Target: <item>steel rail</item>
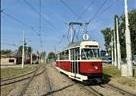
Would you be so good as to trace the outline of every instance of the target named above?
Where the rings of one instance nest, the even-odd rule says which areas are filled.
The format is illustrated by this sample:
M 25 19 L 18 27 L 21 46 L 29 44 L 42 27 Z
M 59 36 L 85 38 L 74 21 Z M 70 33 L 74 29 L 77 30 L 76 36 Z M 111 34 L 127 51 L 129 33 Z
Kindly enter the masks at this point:
M 48 89 L 48 92 L 42 96 L 49 96 L 47 95 L 53 96 L 53 93 L 51 81 L 50 81 L 47 70 L 45 70 L 45 78 L 47 81 L 48 87 L 47 85 Z M 45 68 L 47 66 L 46 64 Z
M 124 95 L 129 96 L 136 96 L 136 94 L 131 93 L 125 90 L 115 86 L 116 85 L 111 84 L 107 84 L 104 86 L 109 87 L 110 87 L 110 88 L 119 92 Z
M 4 86 L 15 83 L 23 81 L 32 77 L 28 75 L 32 75 L 34 72 L 33 73 L 20 77 L 22 78 L 17 78 L 5 81 L 2 81 L 0 85 L 0 86 Z M 42 71 L 34 75 L 35 76 L 37 76 L 43 73 L 44 71 L 43 69 Z
M 39 68 L 40 70 L 41 65 L 39 65 L 36 69 L 35 71 L 28 81 L 21 90 L 17 96 L 23 96 L 25 93 L 28 87 L 32 81 L 35 76 L 37 71 L 38 71 Z
M 2 82 L 11 80 L 15 79 L 26 76 L 33 73 L 35 71 L 32 71 L 25 74 L 22 74 L 17 76 L 11 77 L 1 78 L 0 82 L 1 81 Z

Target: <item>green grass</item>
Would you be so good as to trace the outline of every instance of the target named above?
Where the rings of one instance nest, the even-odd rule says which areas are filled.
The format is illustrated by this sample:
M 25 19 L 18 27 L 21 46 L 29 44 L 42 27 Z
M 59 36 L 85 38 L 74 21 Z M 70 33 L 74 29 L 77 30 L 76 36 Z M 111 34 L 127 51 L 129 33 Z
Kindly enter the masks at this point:
M 109 66 L 105 66 L 103 69 L 104 77 L 103 75 L 104 79 L 104 80 L 109 79 L 110 77 L 110 79 L 115 81 L 121 84 L 126 85 L 130 87 L 136 87 L 136 74 L 135 77 L 129 78 L 125 77 L 121 77 L 121 72 L 115 67 L 111 65 L 107 65 Z
M 136 67 L 134 70 L 134 78 L 136 78 Z
M 33 65 L 28 65 L 30 66 L 26 66 L 23 68 L 19 67 L 13 68 L 2 68 L 1 71 L 1 78 L 8 78 L 21 75 L 24 74 L 25 74 L 32 71 L 37 67 Z
M 113 78 L 120 77 L 121 75 L 120 71 L 115 67 L 113 66 L 105 66 L 103 69 L 103 73 L 108 75 L 112 77 Z

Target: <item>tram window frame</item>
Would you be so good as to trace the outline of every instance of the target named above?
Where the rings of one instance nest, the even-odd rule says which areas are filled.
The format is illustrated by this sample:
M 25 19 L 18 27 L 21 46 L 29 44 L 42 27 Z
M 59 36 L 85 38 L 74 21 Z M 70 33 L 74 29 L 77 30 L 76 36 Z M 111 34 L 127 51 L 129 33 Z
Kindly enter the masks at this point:
M 63 52 L 61 52 L 60 55 L 60 60 L 63 60 Z
M 67 50 L 65 50 L 63 56 L 64 54 L 63 59 L 65 60 L 69 60 L 69 51 Z
M 69 52 L 70 51 L 66 50 L 60 53 L 60 60 L 69 60 Z
M 71 60 L 80 60 L 80 47 L 78 47 L 70 49 L 70 56 Z M 76 52 L 76 54 L 74 53 Z M 75 52 L 74 51 L 75 49 Z

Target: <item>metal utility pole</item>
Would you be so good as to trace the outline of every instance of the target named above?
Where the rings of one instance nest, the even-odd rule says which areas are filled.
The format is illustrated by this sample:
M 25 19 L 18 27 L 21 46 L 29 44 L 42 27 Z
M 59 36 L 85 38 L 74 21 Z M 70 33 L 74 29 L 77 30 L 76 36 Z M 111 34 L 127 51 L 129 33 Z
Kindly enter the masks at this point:
M 25 44 L 24 35 L 24 30 L 23 33 L 23 39 L 22 52 L 22 68 L 24 68 L 24 42 Z
M 32 60 L 33 62 L 32 57 L 32 53 L 31 51 L 31 55 L 30 58 L 31 56 L 30 61 L 31 59 L 30 63 L 32 64 Z
M 114 47 L 113 36 L 111 34 L 111 48 L 112 60 L 112 65 L 114 65 L 114 60 L 115 62 L 114 57 Z
M 114 66 L 117 66 L 117 50 L 116 37 L 116 15 L 114 19 L 115 20 L 114 23 L 115 24 L 114 27 L 115 27 L 114 30 L 114 39 L 113 37 L 114 45 L 114 58 L 115 62 L 114 60 Z
M 127 68 L 128 68 L 127 72 L 127 76 L 133 76 L 133 70 L 132 66 L 133 68 L 132 63 L 132 59 L 131 46 L 131 40 L 129 27 L 128 14 L 127 0 L 124 0 L 125 8 L 125 31 L 126 45 L 126 51 L 127 59 L 126 57 L 127 63 Z
M 120 46 L 119 33 L 119 20 L 118 16 L 115 16 L 116 22 L 116 30 L 117 42 L 117 64 L 118 62 L 117 66 L 120 71 L 121 68 L 121 59 Z

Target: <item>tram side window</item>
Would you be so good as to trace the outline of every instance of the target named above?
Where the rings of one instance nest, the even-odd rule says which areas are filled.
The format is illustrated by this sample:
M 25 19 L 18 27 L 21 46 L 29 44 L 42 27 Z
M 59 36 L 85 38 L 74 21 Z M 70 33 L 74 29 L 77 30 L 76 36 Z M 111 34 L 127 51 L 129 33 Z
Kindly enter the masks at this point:
M 60 60 L 68 60 L 69 58 L 69 53 L 67 49 L 65 52 L 64 50 L 61 54 L 60 52 Z
M 67 50 L 65 51 L 64 52 L 64 60 L 68 60 L 69 58 L 69 51 Z
M 60 60 L 63 60 L 63 53 L 60 53 Z
M 79 60 L 80 58 L 79 52 L 79 48 L 75 48 L 70 50 L 71 55 L 69 56 L 71 56 L 71 60 Z

